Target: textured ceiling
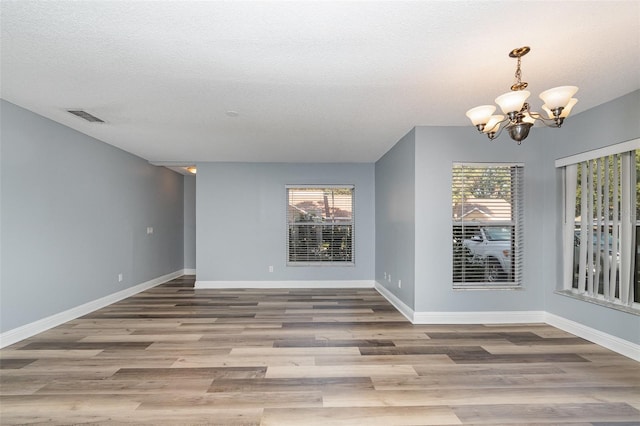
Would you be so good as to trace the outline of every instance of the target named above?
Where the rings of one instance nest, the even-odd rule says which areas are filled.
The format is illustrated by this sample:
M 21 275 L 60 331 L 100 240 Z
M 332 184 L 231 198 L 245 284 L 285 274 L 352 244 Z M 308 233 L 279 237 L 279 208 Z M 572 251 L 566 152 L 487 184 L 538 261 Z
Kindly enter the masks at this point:
M 512 48 L 528 45 L 533 49 L 523 60 L 523 80 L 528 81 L 534 110 L 541 106 L 537 94 L 548 88 L 568 84 L 580 86 L 574 114 L 640 88 L 640 1 L 561 1 L 279 2 L 5 1 L 1 2 L 1 98 L 151 161 L 185 163 L 213 161 L 374 162 L 415 125 L 467 126 L 466 109 L 488 103 L 511 86 L 516 63 L 506 55 Z M 84 109 L 107 122 L 92 125 L 64 111 L 73 108 Z M 480 139 L 469 126 L 469 137 Z M 237 111 L 238 117 L 229 117 L 227 111 Z

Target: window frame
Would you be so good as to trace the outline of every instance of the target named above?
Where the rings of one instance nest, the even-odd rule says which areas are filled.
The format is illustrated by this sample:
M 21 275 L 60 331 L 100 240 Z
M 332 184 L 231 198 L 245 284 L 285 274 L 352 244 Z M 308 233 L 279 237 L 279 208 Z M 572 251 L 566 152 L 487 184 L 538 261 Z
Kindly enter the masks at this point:
M 462 218 L 456 218 L 452 211 L 452 239 L 453 243 L 452 258 L 452 286 L 454 290 L 517 290 L 523 288 L 524 236 L 524 179 L 525 167 L 524 163 L 514 162 L 453 162 L 451 168 L 452 183 L 451 188 L 452 192 L 451 196 L 452 208 L 454 207 L 454 197 L 456 173 L 456 167 L 464 167 L 477 169 L 482 168 L 511 168 L 511 176 L 509 193 L 511 198 L 510 204 L 510 220 L 497 220 L 479 221 L 469 220 L 465 222 Z M 481 227 L 495 226 L 510 227 L 513 235 L 511 239 L 510 250 L 510 260 L 511 266 L 506 281 L 471 280 L 467 281 L 463 278 L 461 282 L 458 277 L 465 274 L 467 261 L 464 255 L 464 246 L 463 241 L 467 240 L 465 226 L 476 228 L 481 232 Z M 457 235 L 455 227 L 462 227 Z M 463 252 L 456 253 L 456 247 Z M 459 265 L 464 265 L 463 268 L 455 268 Z M 496 202 L 502 199 L 495 198 Z
M 638 153 L 640 149 L 640 138 L 631 140 L 555 160 L 555 167 L 561 170 L 562 210 L 562 280 L 559 284 L 558 293 L 574 297 L 580 300 L 640 315 L 640 287 L 638 283 L 638 270 L 637 236 L 640 223 L 636 207 L 638 177 L 636 173 Z M 575 277 L 576 231 L 576 213 L 578 177 L 579 168 L 582 176 L 593 176 L 592 165 L 596 165 L 596 180 L 606 170 L 599 183 L 614 186 L 619 189 L 620 200 L 616 194 L 613 199 L 616 204 L 609 206 L 607 197 L 603 197 L 599 188 L 594 189 L 591 177 L 581 179 L 581 199 L 585 190 L 591 200 L 596 197 L 595 203 L 581 203 L 581 216 L 586 213 L 587 219 L 581 218 L 580 231 L 587 220 L 587 228 L 594 228 L 595 236 L 588 232 L 580 234 L 578 270 L 579 276 Z M 616 255 L 616 263 L 620 264 L 618 273 L 610 267 L 609 262 L 604 262 L 603 273 L 602 294 L 599 288 L 600 278 L 585 272 L 591 267 L 600 273 L 600 252 L 594 253 L 592 245 L 600 246 L 602 238 L 609 238 L 600 231 L 605 228 L 612 227 L 613 244 L 619 245 L 619 259 Z M 620 181 L 609 182 L 607 167 L 611 156 L 619 156 L 620 173 L 612 173 Z M 610 222 L 609 215 L 600 214 L 604 207 L 612 207 L 614 216 Z M 612 275 L 619 281 L 612 283 Z M 616 205 L 619 200 L 620 208 Z
M 356 260 L 356 236 L 355 232 L 356 228 L 355 220 L 356 210 L 356 188 L 354 184 L 287 184 L 285 187 L 285 235 L 285 255 L 286 259 L 285 263 L 287 267 L 336 267 L 354 267 Z M 289 221 L 289 191 L 293 189 L 328 189 L 332 190 L 341 189 L 347 189 L 351 190 L 351 220 L 347 223 L 335 223 L 317 224 L 328 227 L 335 226 L 351 226 L 351 235 L 350 260 L 330 260 L 324 261 L 320 260 L 316 261 L 308 260 L 291 260 L 290 243 L 290 236 L 291 226 L 306 226 L 299 222 Z

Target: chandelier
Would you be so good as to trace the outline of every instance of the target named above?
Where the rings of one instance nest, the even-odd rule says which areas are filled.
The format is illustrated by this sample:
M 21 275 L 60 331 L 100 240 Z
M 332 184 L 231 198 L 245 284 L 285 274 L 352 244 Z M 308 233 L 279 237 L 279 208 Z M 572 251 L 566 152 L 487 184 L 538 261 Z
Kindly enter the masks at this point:
M 575 86 L 560 86 L 542 92 L 539 96 L 545 104 L 541 107 L 546 113 L 548 117 L 544 117 L 539 113 L 530 110 L 530 106 L 526 101 L 531 92 L 525 90 L 529 83 L 521 81 L 521 58 L 531 50 L 529 46 L 513 49 L 508 55 L 513 58 L 517 58 L 517 66 L 515 74 L 515 82 L 511 87 L 511 91 L 497 97 L 494 102 L 499 105 L 504 115 L 493 115 L 496 109 L 496 105 L 483 105 L 467 110 L 466 115 L 479 132 L 486 134 L 490 140 L 497 138 L 502 132 L 506 128 L 511 138 L 519 144 L 528 136 L 530 129 L 537 121 L 549 127 L 559 128 L 578 100 L 572 97 L 579 89 Z

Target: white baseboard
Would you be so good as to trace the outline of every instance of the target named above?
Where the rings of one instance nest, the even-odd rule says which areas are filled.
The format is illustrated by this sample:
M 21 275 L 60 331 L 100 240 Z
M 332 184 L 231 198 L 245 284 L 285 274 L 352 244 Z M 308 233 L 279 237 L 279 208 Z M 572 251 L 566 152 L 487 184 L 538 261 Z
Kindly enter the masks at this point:
M 500 324 L 523 323 L 545 323 L 590 341 L 634 360 L 640 361 L 640 345 L 628 341 L 556 315 L 543 311 L 514 311 L 480 312 L 415 312 L 400 300 L 380 283 L 376 282 L 375 288 L 384 297 L 410 321 L 414 324 Z
M 544 311 L 479 311 L 477 312 L 416 312 L 414 315 L 414 324 L 494 324 L 517 323 L 543 323 L 545 318 Z
M 290 281 L 195 281 L 195 289 L 240 289 L 244 288 L 265 289 L 283 289 L 306 288 L 370 288 L 374 287 L 374 280 L 328 280 L 324 281 L 304 280 L 294 280 Z
M 0 334 L 0 348 L 2 348 L 28 338 L 64 323 L 95 311 L 109 305 L 153 287 L 162 284 L 185 274 L 183 269 L 151 280 L 86 303 L 67 310 L 7 331 Z
M 196 275 L 196 269 L 184 269 L 184 275 Z
M 490 324 L 513 323 L 540 323 L 544 322 L 545 316 L 545 311 L 500 311 L 478 312 L 416 312 L 399 299 L 380 283 L 376 282 L 375 288 L 381 294 L 408 319 L 414 324 Z
M 414 315 L 414 311 L 408 306 L 398 298 L 385 287 L 377 281 L 375 283 L 375 289 L 384 297 L 401 313 L 411 322 L 413 323 Z
M 590 341 L 618 353 L 640 362 L 640 345 L 628 341 L 571 320 L 546 312 L 545 315 L 545 322 L 555 327 Z

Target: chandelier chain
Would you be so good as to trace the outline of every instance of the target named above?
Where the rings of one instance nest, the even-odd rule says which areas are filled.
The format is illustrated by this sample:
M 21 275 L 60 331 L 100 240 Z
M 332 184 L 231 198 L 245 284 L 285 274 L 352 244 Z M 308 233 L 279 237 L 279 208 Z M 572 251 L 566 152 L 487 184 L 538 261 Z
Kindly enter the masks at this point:
M 517 66 L 516 70 L 515 75 L 514 74 L 516 80 L 514 84 L 511 86 L 511 90 L 514 91 L 518 91 L 523 90 L 528 86 L 528 82 L 522 82 L 521 80 L 522 76 L 521 65 L 521 54 L 517 54 L 519 55 L 515 56 L 517 59 Z

